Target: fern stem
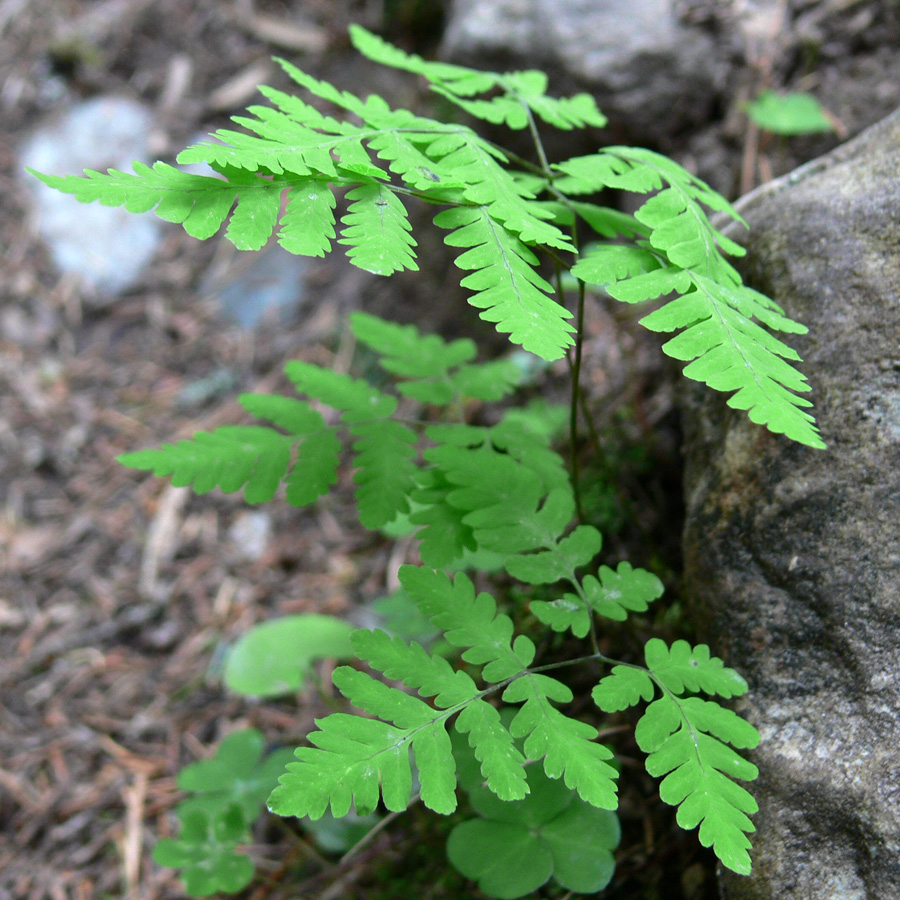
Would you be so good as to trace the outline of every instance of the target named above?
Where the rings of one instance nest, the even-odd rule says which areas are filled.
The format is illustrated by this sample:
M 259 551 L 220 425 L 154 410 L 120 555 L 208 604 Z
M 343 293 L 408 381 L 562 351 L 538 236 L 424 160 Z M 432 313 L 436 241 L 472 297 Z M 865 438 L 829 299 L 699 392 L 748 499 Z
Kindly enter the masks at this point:
M 577 436 L 578 410 L 581 396 L 580 385 L 580 375 L 582 359 L 585 294 L 585 283 L 579 280 L 578 303 L 576 317 L 576 328 L 574 354 L 574 360 L 570 360 L 571 381 L 570 418 L 570 447 L 571 477 L 578 521 L 583 524 L 585 519 L 582 504 L 580 482 L 580 466 L 578 456 Z
M 389 825 L 397 818 L 404 813 L 415 803 L 421 798 L 418 792 L 411 799 L 406 809 L 391 811 L 384 818 L 380 820 L 371 828 L 342 856 L 338 862 L 338 866 L 344 865 L 360 852 L 377 834 Z

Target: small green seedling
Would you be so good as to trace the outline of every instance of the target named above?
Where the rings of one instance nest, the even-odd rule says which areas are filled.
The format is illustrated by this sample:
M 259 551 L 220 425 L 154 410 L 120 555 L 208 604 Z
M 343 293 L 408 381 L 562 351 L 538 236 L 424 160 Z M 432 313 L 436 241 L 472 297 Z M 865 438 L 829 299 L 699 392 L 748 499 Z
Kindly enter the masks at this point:
M 324 658 L 347 659 L 353 656 L 348 637 L 355 628 L 346 622 L 331 616 L 312 614 L 300 614 L 269 620 L 253 627 L 235 643 L 226 659 L 223 676 L 226 686 L 235 693 L 251 697 L 276 697 L 294 693 L 302 688 L 309 676 L 313 661 Z
M 178 838 L 160 840 L 154 849 L 154 860 L 161 865 L 183 869 L 182 879 L 188 896 L 203 897 L 222 891 L 231 893 L 240 890 L 252 880 L 255 869 L 253 861 L 235 848 L 249 840 L 251 827 L 260 816 L 267 798 L 293 754 L 289 749 L 276 750 L 264 758 L 265 737 L 256 729 L 245 729 L 232 733 L 222 740 L 213 758 L 196 762 L 182 769 L 177 778 L 178 788 L 193 795 L 177 806 L 176 814 L 181 826 Z
M 153 858 L 160 865 L 183 869 L 181 877 L 187 894 L 192 897 L 205 897 L 220 892 L 234 893 L 247 886 L 254 876 L 255 866 L 247 856 L 236 851 L 236 847 L 247 841 L 247 826 L 239 806 L 232 804 L 223 811 L 219 810 L 211 813 L 199 807 L 183 814 L 177 813 L 182 830 L 178 839 L 163 838 L 154 847 Z
M 765 90 L 755 100 L 746 106 L 746 113 L 760 128 L 781 136 L 794 136 L 833 131 L 835 126 L 817 99 L 810 94 L 798 92 L 780 95 L 773 91 Z

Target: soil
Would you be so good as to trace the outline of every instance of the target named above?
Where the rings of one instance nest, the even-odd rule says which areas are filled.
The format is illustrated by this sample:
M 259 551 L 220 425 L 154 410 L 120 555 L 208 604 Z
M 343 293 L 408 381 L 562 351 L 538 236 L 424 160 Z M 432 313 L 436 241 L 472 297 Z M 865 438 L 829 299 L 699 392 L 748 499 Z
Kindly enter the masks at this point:
M 451 335 L 475 334 L 491 352 L 503 348 L 454 291 L 451 260 L 439 244 L 422 248 L 429 264 L 418 277 L 376 281 L 335 255 L 308 265 L 303 313 L 290 326 L 269 321 L 250 333 L 225 322 L 199 288 L 208 269 L 241 265 L 218 238 L 201 246 L 173 226 L 139 286 L 105 307 L 55 272 L 41 243 L 15 149 L 38 122 L 76 101 L 101 93 L 120 93 L 149 103 L 157 112 L 156 152 L 163 159 L 252 101 L 256 82 L 278 83 L 271 55 L 287 55 L 302 68 L 354 90 L 361 84 L 407 106 L 424 102 L 418 86 L 359 61 L 346 42 L 346 24 L 357 21 L 425 53 L 438 37 L 435 20 L 416 16 L 416 4 L 340 0 L 252 3 L 241 0 L 5 0 L 0 3 L 0 101 L 6 131 L 0 138 L 0 240 L 5 248 L 0 290 L 0 900 L 168 900 L 185 896 L 175 872 L 151 861 L 153 843 L 174 832 L 178 769 L 211 753 L 216 741 L 239 727 L 257 726 L 275 746 L 299 743 L 331 699 L 311 690 L 282 701 L 251 702 L 226 692 L 216 665 L 224 649 L 255 622 L 295 612 L 329 613 L 362 622 L 365 602 L 390 590 L 404 551 L 361 529 L 353 515 L 348 475 L 334 496 L 306 511 L 270 504 L 271 535 L 262 554 L 250 557 L 229 530 L 247 514 L 240 496 L 196 495 L 117 465 L 117 454 L 245 420 L 236 394 L 285 388 L 281 367 L 291 357 L 349 371 L 355 350 L 342 322 L 347 311 L 360 306 Z M 608 512 L 608 553 L 650 566 L 649 545 L 677 597 L 678 495 L 677 429 L 669 381 L 653 342 L 623 316 L 592 303 L 587 316 L 586 388 L 603 434 L 636 446 L 657 434 L 640 462 L 618 459 L 611 500 L 630 504 L 630 525 Z M 294 824 L 273 819 L 261 824 L 251 851 L 261 873 L 243 898 L 463 897 L 474 891 L 444 863 L 441 829 L 415 808 L 346 865 L 320 853 Z M 649 802 L 654 791 L 626 737 L 619 748 L 634 785 L 623 793 L 625 835 L 610 898 L 715 897 L 711 857 L 673 825 L 671 812 Z M 563 399 L 565 366 L 542 375 L 537 390 Z

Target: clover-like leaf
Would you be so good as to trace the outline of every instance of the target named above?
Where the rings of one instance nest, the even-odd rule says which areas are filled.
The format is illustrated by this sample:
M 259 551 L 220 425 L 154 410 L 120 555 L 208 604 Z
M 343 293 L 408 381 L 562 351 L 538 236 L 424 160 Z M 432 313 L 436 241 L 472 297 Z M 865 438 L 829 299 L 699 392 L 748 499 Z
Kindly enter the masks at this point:
M 235 893 L 246 887 L 252 879 L 255 869 L 253 862 L 246 856 L 235 851 L 236 846 L 245 840 L 247 828 L 240 807 L 232 804 L 224 811 L 212 816 L 202 808 L 186 812 L 181 820 L 181 833 L 177 839 L 165 838 L 158 841 L 153 850 L 153 858 L 159 865 L 183 869 L 182 878 L 186 893 L 192 897 L 207 897 L 219 892 Z
M 478 881 L 479 888 L 488 896 L 500 898 L 517 898 L 538 890 L 551 876 L 566 890 L 588 894 L 602 890 L 611 880 L 615 867 L 612 851 L 621 839 L 618 819 L 614 813 L 592 807 L 557 780 L 550 779 L 536 766 L 527 766 L 526 771 L 530 793 L 521 800 L 505 803 L 481 786 L 469 791 L 473 808 L 482 816 L 456 825 L 448 839 L 447 850 L 450 861 L 465 876 Z
M 245 822 L 251 822 L 256 818 L 286 765 L 294 757 L 291 749 L 276 750 L 263 760 L 265 738 L 258 730 L 250 728 L 233 732 L 221 741 L 214 757 L 188 765 L 179 772 L 177 782 L 179 789 L 196 795 L 178 805 L 179 816 L 200 808 L 211 815 L 223 812 L 231 805 L 239 806 Z

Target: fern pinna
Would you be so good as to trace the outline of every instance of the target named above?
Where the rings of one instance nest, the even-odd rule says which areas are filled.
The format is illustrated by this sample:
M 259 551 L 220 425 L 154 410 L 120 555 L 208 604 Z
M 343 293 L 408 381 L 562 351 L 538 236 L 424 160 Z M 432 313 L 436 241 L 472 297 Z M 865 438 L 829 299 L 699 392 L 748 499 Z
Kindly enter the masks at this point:
M 239 403 L 265 424 L 226 426 L 171 445 L 125 454 L 120 461 L 201 491 L 242 489 L 248 503 L 266 502 L 281 491 L 292 505 L 305 506 L 332 490 L 344 454 L 351 455 L 359 519 L 366 528 L 405 527 L 415 533 L 423 567 L 404 566 L 398 577 L 408 597 L 460 655 L 460 664 L 382 631 L 357 631 L 351 641 L 361 663 L 403 686 L 392 687 L 357 665 L 335 670 L 335 687 L 366 716 L 340 712 L 322 719 L 269 798 L 270 809 L 285 815 L 317 817 L 407 807 L 416 789 L 425 806 L 444 814 L 456 808 L 460 753 L 474 753 L 475 784 L 459 782 L 494 819 L 454 836 L 452 859 L 502 897 L 491 860 L 466 851 L 464 833 L 501 833 L 510 823 L 478 790 L 509 804 L 523 803 L 534 785 L 557 779 L 579 800 L 561 820 L 561 807 L 536 813 L 551 842 L 576 820 L 600 829 L 597 858 L 608 858 L 619 827 L 582 809 L 615 810 L 617 772 L 594 726 L 566 714 L 571 688 L 548 672 L 575 663 L 598 670 L 593 699 L 605 714 L 647 703 L 635 733 L 651 774 L 663 777 L 659 793 L 729 868 L 747 874 L 754 800 L 736 781 L 756 778 L 756 769 L 738 754 L 758 741 L 756 730 L 710 697 L 738 697 L 747 685 L 701 644 L 647 642 L 644 666 L 610 659 L 600 651 L 599 623 L 643 611 L 663 593 L 657 577 L 626 562 L 594 568 L 602 537 L 590 524 L 571 525 L 579 511 L 569 475 L 540 417 L 513 410 L 488 427 L 459 420 L 470 401 L 502 401 L 517 388 L 521 370 L 508 359 L 479 364 L 470 339 L 451 342 L 356 312 L 350 328 L 396 379 L 396 392 L 295 360 L 284 370 L 301 397 L 244 394 Z M 539 123 L 559 129 L 602 127 L 606 121 L 588 95 L 553 100 L 542 72 L 491 73 L 423 60 L 353 26 L 353 45 L 372 60 L 417 74 L 463 115 L 531 132 L 538 163 L 513 157 L 463 123 L 439 121 L 338 89 L 280 61 L 293 82 L 340 113 L 339 118 L 280 90 L 260 88 L 272 106 L 254 106 L 234 121 L 245 130 L 224 129 L 179 154 L 180 164 L 207 163 L 217 175 L 190 175 L 164 163 L 75 177 L 37 176 L 78 199 L 155 213 L 199 238 L 211 238 L 227 220 L 225 237 L 241 249 L 259 249 L 274 236 L 290 252 L 320 257 L 342 243 L 352 264 L 379 275 L 418 268 L 406 204 L 420 200 L 436 206 L 435 222 L 455 249 L 471 303 L 515 343 L 549 362 L 570 354 L 577 402 L 581 335 L 563 289 L 574 280 L 580 304 L 587 289 L 629 304 L 654 301 L 641 323 L 655 332 L 678 332 L 662 349 L 687 364 L 683 374 L 732 395 L 727 402 L 770 430 L 812 447 L 822 447 L 795 352 L 771 332 L 804 333 L 772 300 L 744 285 L 728 258 L 744 251 L 709 222 L 708 210 L 742 221 L 728 202 L 671 160 L 647 150 L 616 146 L 551 165 L 540 142 Z M 536 663 L 536 644 L 460 569 L 486 556 L 513 578 L 537 588 L 529 612 L 538 623 L 591 643 L 579 660 Z M 599 886 L 608 873 L 576 871 L 547 851 L 544 860 L 562 884 Z M 609 189 L 648 195 L 632 216 L 595 201 Z M 400 418 L 399 403 L 427 405 L 444 412 L 426 424 Z M 554 264 L 554 284 L 541 272 L 541 255 Z

